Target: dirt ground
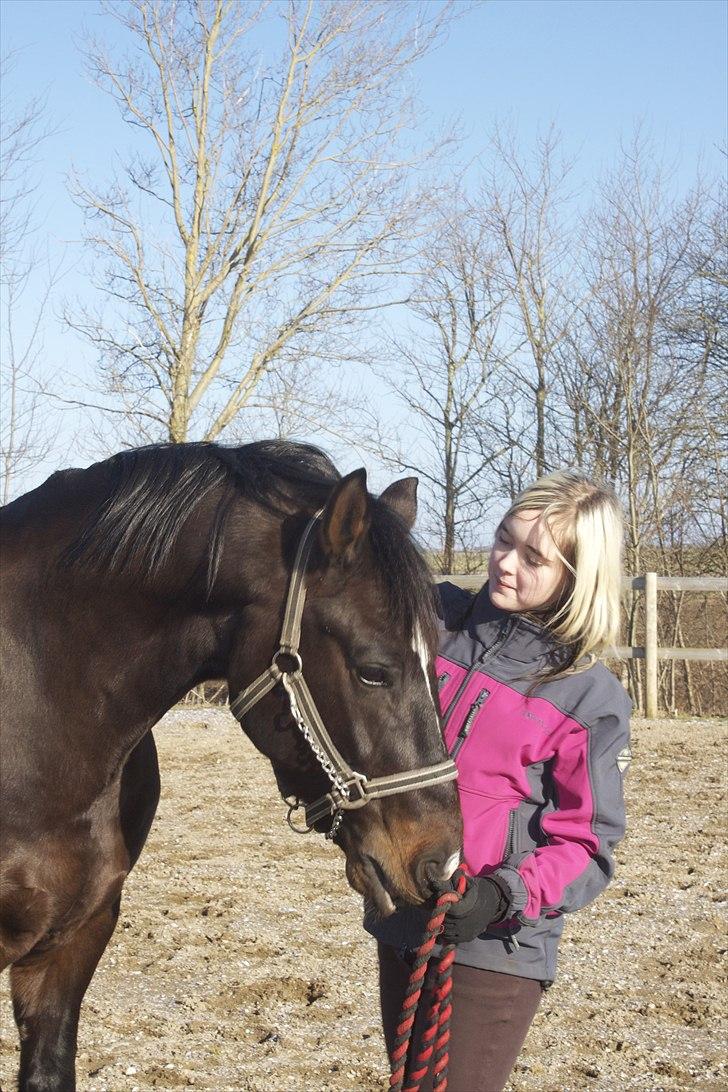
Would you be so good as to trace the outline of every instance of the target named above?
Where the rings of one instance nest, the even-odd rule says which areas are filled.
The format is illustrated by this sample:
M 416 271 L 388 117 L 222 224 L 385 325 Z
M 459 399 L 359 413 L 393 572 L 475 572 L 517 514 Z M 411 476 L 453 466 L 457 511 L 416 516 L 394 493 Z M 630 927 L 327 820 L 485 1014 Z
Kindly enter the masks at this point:
M 360 900 L 345 884 L 340 853 L 318 836 L 300 837 L 289 831 L 270 771 L 225 710 L 180 709 L 168 714 L 157 729 L 164 792 L 147 847 L 126 886 L 119 926 L 89 989 L 82 1014 L 78 1064 L 80 1090 L 208 1089 L 253 1092 L 372 1092 L 386 1088 L 387 1065 L 378 1027 L 373 945 L 360 926 Z M 628 780 L 630 832 L 618 853 L 618 873 L 606 896 L 567 923 L 557 984 L 547 994 L 509 1086 L 510 1092 L 560 1092 L 728 1088 L 726 1053 L 726 731 L 719 721 L 634 721 L 634 761 Z M 17 1051 L 5 975 L 0 994 L 0 1079 L 5 1089 L 14 1087 Z

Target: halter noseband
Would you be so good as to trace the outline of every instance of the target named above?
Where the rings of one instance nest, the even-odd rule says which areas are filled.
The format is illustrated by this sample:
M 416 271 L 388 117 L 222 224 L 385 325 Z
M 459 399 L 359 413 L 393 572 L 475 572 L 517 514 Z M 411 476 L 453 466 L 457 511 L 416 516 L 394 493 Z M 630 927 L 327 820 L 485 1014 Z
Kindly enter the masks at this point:
M 305 831 L 310 831 L 316 822 L 328 815 L 333 815 L 333 823 L 326 836 L 331 839 L 336 835 L 345 811 L 358 809 L 374 799 L 409 791 L 423 786 L 454 780 L 457 776 L 457 768 L 451 758 L 430 766 L 370 779 L 352 769 L 337 749 L 325 727 L 303 675 L 303 666 L 300 654 L 301 620 L 306 597 L 305 575 L 320 511 L 309 522 L 302 536 L 293 565 L 279 645 L 268 668 L 230 702 L 231 711 L 238 721 L 280 682 L 288 696 L 292 717 L 332 784 L 330 792 L 305 806 Z M 296 801 L 289 805 L 289 822 L 294 830 L 303 830 L 292 823 L 292 815 L 301 805 Z

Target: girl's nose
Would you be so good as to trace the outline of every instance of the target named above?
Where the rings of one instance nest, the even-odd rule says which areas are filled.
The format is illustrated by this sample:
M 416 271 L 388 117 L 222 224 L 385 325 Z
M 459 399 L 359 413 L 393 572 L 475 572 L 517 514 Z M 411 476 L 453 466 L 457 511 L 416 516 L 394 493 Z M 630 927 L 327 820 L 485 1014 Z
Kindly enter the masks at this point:
M 517 560 L 517 553 L 515 548 L 511 548 L 507 553 L 505 553 L 501 559 L 500 566 L 503 571 L 513 572 L 515 568 Z

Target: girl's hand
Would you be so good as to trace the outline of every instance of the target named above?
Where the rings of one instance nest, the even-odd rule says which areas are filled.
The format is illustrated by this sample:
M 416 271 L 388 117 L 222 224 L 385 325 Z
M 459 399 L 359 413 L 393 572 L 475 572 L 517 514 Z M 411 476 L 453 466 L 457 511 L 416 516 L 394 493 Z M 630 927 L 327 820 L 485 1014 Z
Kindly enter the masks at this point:
M 508 899 L 503 889 L 497 881 L 489 877 L 470 877 L 468 881 L 468 885 L 460 901 L 452 905 L 445 918 L 441 936 L 444 943 L 453 944 L 461 944 L 473 940 L 492 923 L 502 920 L 508 908 Z

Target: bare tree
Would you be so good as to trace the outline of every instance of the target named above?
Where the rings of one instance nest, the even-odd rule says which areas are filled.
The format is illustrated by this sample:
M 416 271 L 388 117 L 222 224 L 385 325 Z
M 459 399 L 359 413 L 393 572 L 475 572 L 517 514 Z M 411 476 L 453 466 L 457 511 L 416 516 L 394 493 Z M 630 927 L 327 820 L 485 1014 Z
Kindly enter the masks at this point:
M 18 483 L 23 483 L 29 473 L 49 456 L 57 437 L 58 429 L 49 412 L 50 390 L 43 376 L 42 357 L 42 322 L 55 281 L 53 276 L 48 276 L 40 299 L 36 301 L 30 328 L 24 335 L 18 335 L 16 317 L 19 302 L 26 293 L 31 270 L 21 277 L 16 269 L 11 276 L 1 278 L 3 321 L 2 373 L 0 383 L 0 476 L 3 505 L 9 502 L 17 491 Z
M 408 411 L 406 430 L 396 448 L 386 444 L 384 454 L 402 470 L 412 470 L 427 484 L 424 500 L 425 530 L 442 546 L 436 563 L 446 572 L 455 571 L 457 555 L 477 568 L 483 560 L 477 547 L 483 536 L 483 522 L 494 492 L 486 486 L 486 474 L 510 453 L 500 420 L 507 417 L 508 392 L 499 391 L 495 381 L 505 361 L 496 345 L 505 301 L 497 274 L 497 265 L 487 237 L 472 207 L 451 197 L 449 214 L 434 233 L 408 306 L 411 322 L 408 336 L 393 337 L 384 379 Z
M 708 383 L 711 336 L 694 336 L 691 302 L 696 283 L 696 268 L 691 256 L 697 243 L 707 195 L 699 188 L 682 200 L 671 199 L 662 172 L 654 164 L 648 143 L 639 133 L 623 151 L 621 163 L 603 183 L 599 205 L 588 213 L 579 250 L 586 290 L 560 366 L 560 389 L 571 416 L 574 459 L 596 477 L 611 482 L 624 499 L 626 516 L 626 570 L 635 574 L 655 566 L 668 575 L 680 566 L 680 543 L 696 542 L 696 525 L 686 501 L 686 491 L 698 485 L 692 473 L 705 458 L 704 435 L 699 424 L 708 408 Z M 662 608 L 662 624 L 673 626 L 667 644 L 681 644 L 681 599 L 677 595 Z M 627 645 L 639 644 L 641 597 L 628 595 Z M 634 696 L 641 701 L 641 679 L 638 662 L 629 663 Z
M 7 81 L 16 59 L 11 53 L 0 61 L 0 81 L 3 99 L 0 118 L 0 474 L 2 503 L 7 503 L 28 474 L 46 458 L 53 444 L 55 433 L 48 411 L 47 386 L 41 373 L 42 327 L 50 296 L 59 272 L 43 274 L 37 238 L 38 225 L 35 218 L 36 162 L 40 146 L 49 134 L 44 100 L 39 96 L 16 110 L 8 100 Z M 34 304 L 26 309 L 26 322 L 19 323 L 19 310 L 33 289 Z
M 115 319 L 96 313 L 69 314 L 69 321 L 98 347 L 107 392 L 118 401 L 142 433 L 181 441 L 191 436 L 217 439 L 251 401 L 265 374 L 288 358 L 301 370 L 304 345 L 310 361 L 331 352 L 335 335 L 379 289 L 384 274 L 404 261 L 418 205 L 407 187 L 406 127 L 412 108 L 405 90 L 411 66 L 438 40 L 448 17 L 448 5 L 353 0 L 343 3 L 296 0 L 273 6 L 224 0 L 131 0 L 108 10 L 128 34 L 134 53 L 123 63 L 97 43 L 90 46 L 91 69 L 98 85 L 115 98 L 126 122 L 145 139 L 147 151 L 131 156 L 105 192 L 75 180 L 74 193 L 87 214 L 88 238 L 98 258 L 97 283 L 113 304 Z M 275 26 L 281 55 L 272 63 L 263 55 L 260 39 Z
M 530 471 L 523 468 L 517 476 L 520 480 L 540 476 L 561 460 L 548 449 L 555 446 L 558 432 L 558 406 L 549 405 L 557 375 L 557 359 L 573 315 L 572 293 L 567 271 L 571 247 L 570 234 L 561 210 L 569 195 L 566 190 L 571 164 L 562 154 L 560 139 L 553 127 L 537 140 L 533 156 L 525 156 L 518 150 L 514 131 L 496 129 L 485 156 L 487 161 L 480 197 L 482 223 L 499 255 L 498 270 L 503 295 L 507 298 L 508 326 L 511 332 L 511 370 L 514 394 L 520 401 L 529 437 Z
M 728 462 L 725 444 L 725 408 L 728 403 L 728 238 L 725 227 L 728 216 L 728 189 L 725 182 L 702 194 L 687 256 L 689 288 L 684 304 L 673 320 L 673 341 L 682 358 L 699 361 L 704 379 L 696 415 L 692 421 L 693 437 L 683 477 L 688 487 L 683 502 L 683 513 L 690 511 L 693 532 L 690 536 L 693 547 L 702 544 L 700 560 L 701 571 L 728 574 Z
M 305 437 L 312 442 L 322 442 L 331 453 L 339 446 L 367 449 L 367 426 L 362 427 L 362 415 L 368 412 L 368 405 L 346 381 L 345 366 L 329 367 L 322 371 L 300 368 L 283 363 L 274 362 L 259 384 L 247 407 L 247 411 L 230 424 L 227 435 L 231 442 L 246 442 L 263 435 L 287 439 Z

